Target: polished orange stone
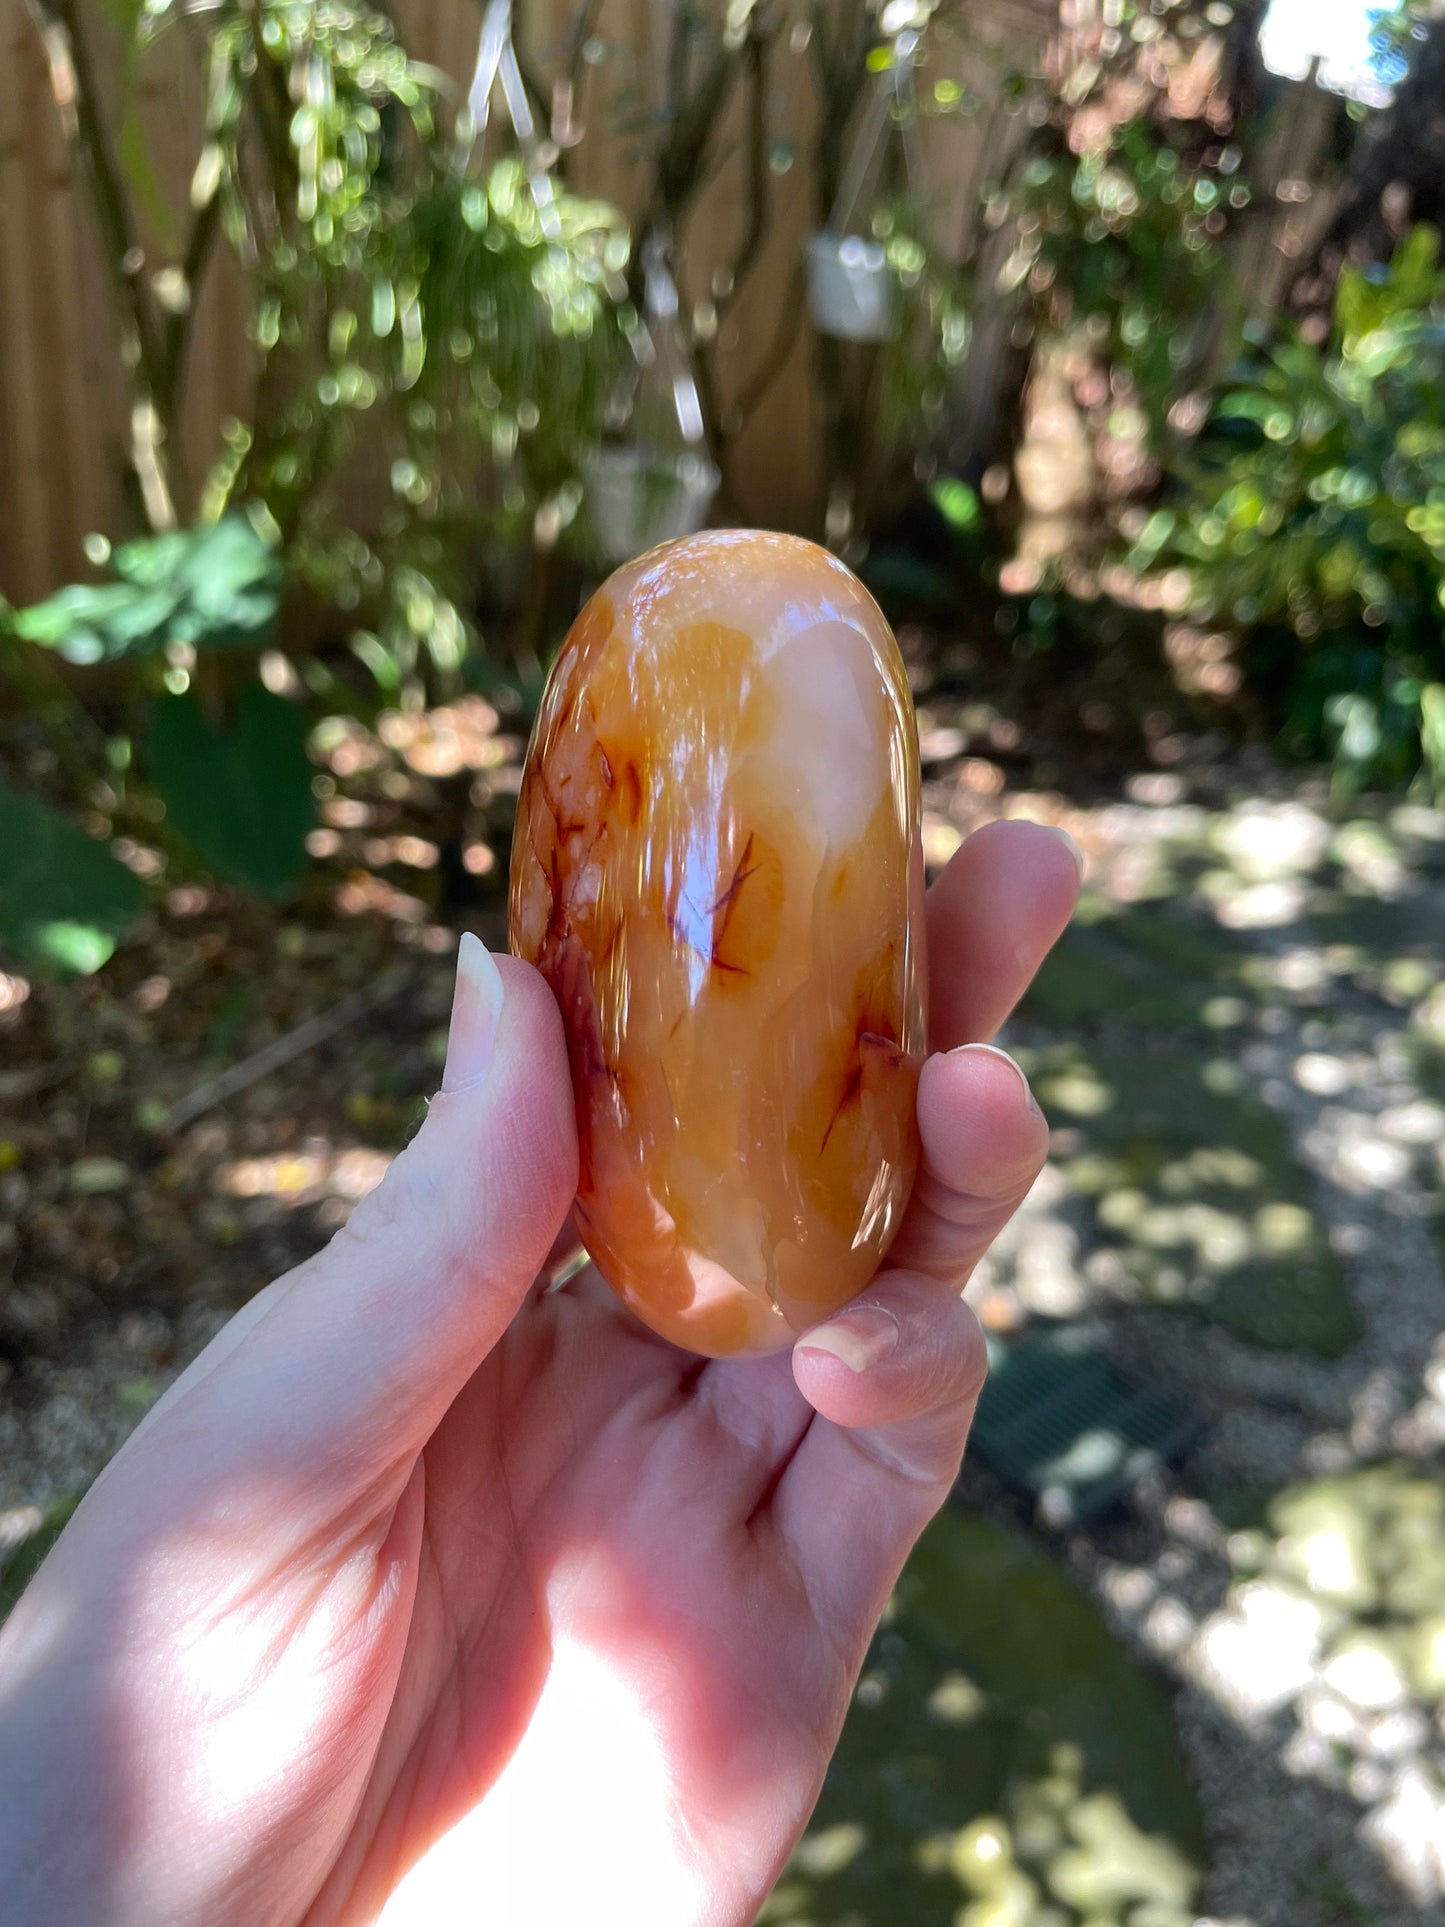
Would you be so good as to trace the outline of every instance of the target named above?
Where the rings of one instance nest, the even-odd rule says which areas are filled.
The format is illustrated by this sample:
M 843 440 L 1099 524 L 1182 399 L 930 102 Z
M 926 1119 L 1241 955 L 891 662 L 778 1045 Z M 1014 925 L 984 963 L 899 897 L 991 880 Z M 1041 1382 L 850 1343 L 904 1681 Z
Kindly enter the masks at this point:
M 866 1286 L 895 1232 L 916 1168 L 915 1088 L 925 1037 L 919 765 L 909 688 L 894 638 L 876 605 L 846 567 L 814 544 L 775 534 L 720 530 L 666 544 L 619 570 L 585 606 L 565 642 L 544 695 L 522 785 L 511 872 L 511 947 L 540 968 L 557 994 L 568 1037 L 582 1159 L 576 1216 L 586 1247 L 621 1298 L 652 1328 L 685 1348 L 715 1356 L 780 1347 Z

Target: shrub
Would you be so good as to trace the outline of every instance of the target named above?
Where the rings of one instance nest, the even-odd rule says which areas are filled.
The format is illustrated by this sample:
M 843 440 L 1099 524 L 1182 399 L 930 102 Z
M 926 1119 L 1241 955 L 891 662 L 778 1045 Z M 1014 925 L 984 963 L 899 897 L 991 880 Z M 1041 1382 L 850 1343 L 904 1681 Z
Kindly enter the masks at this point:
M 1445 787 L 1445 285 L 1436 232 L 1422 224 L 1401 241 L 1387 271 L 1348 270 L 1340 279 L 1329 339 L 1317 345 L 1297 326 L 1255 349 L 1219 390 L 1201 438 L 1176 465 L 1177 487 L 1170 502 L 1151 517 L 1136 546 L 1136 562 L 1187 568 L 1198 614 L 1246 633 L 1250 665 L 1292 753 L 1331 756 L 1342 785 L 1400 781 L 1423 764 L 1428 782 Z

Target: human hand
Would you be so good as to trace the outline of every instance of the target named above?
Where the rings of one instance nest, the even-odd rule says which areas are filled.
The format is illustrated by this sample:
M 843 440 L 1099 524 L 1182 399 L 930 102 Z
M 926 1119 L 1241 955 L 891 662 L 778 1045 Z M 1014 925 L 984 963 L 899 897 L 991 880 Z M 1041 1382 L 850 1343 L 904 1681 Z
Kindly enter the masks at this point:
M 968 841 L 929 894 L 932 1045 L 917 1097 L 925 1159 L 889 1262 L 862 1296 L 780 1355 L 711 1363 L 677 1351 L 633 1321 L 590 1267 L 554 1293 L 530 1289 L 567 1214 L 577 1171 L 570 1091 L 558 1010 L 534 971 L 464 940 L 444 1085 L 419 1135 L 328 1248 L 252 1300 L 169 1391 L 102 1475 L 0 1633 L 0 1849 L 7 1927 L 237 1927 L 346 1922 L 745 1927 L 810 1814 L 873 1628 L 910 1547 L 950 1490 L 984 1372 L 983 1342 L 959 1290 L 1042 1166 L 1048 1133 L 1015 1067 L 978 1041 L 1001 1024 L 1073 910 L 1078 864 L 1063 838 L 1030 825 L 995 824 Z

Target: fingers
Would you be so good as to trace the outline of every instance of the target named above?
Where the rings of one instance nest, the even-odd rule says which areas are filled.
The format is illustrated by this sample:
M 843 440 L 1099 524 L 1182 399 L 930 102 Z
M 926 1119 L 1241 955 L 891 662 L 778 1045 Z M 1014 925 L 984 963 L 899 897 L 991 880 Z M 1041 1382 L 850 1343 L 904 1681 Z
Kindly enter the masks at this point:
M 415 1140 L 325 1250 L 270 1289 L 265 1304 L 198 1359 L 150 1419 L 184 1426 L 190 1396 L 205 1382 L 195 1419 L 208 1432 L 319 1467 L 333 1461 L 360 1481 L 368 1466 L 401 1459 L 421 1445 L 512 1317 L 561 1228 L 576 1185 L 575 1127 L 560 1016 L 550 990 L 531 967 L 507 957 L 492 959 L 475 938 L 463 937 L 444 1084 Z
M 982 1330 L 957 1293 L 935 1278 L 904 1270 L 881 1273 L 867 1293 L 800 1339 L 792 1354 L 795 1383 L 825 1423 L 809 1427 L 774 1497 L 774 1516 L 813 1586 L 815 1607 L 836 1627 L 876 1619 L 913 1542 L 942 1502 L 958 1470 L 987 1365 Z
M 1059 830 L 1019 820 L 985 825 L 963 844 L 931 888 L 927 899 L 931 1046 L 938 1051 L 992 1036 L 1016 1004 L 1073 912 L 1078 896 L 1083 861 L 1071 838 Z
M 823 1417 L 854 1434 L 849 1446 L 865 1451 L 890 1477 L 918 1483 L 950 1482 L 957 1469 L 974 1403 L 985 1376 L 985 1352 L 978 1322 L 957 1293 L 938 1281 L 910 1271 L 881 1272 L 869 1291 L 799 1339 L 792 1352 L 794 1378 L 809 1403 Z M 829 1428 L 815 1428 L 821 1442 L 829 1437 Z
M 958 1290 L 1031 1187 L 1047 1159 L 1048 1127 L 1018 1066 L 1005 1053 L 985 1044 L 972 1044 L 927 1059 L 920 1075 L 917 1110 L 922 1152 L 919 1172 L 904 1220 L 888 1256 L 890 1264 L 925 1273 Z

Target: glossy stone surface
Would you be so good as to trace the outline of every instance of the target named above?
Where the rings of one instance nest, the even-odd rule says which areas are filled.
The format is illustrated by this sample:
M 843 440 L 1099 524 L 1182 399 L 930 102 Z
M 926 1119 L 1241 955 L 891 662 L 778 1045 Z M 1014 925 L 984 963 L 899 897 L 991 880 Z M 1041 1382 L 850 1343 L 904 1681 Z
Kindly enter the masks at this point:
M 586 605 L 565 642 L 544 696 L 521 790 L 511 875 L 511 947 L 540 968 L 558 996 L 567 1032 L 581 1145 L 578 1228 L 604 1275 L 638 1317 L 680 1346 L 714 1355 L 774 1349 L 863 1289 L 894 1234 L 916 1170 L 915 1088 L 925 1040 L 919 768 L 910 695 L 894 638 L 876 605 L 842 563 L 801 539 L 721 530 L 666 544 L 622 568 Z

